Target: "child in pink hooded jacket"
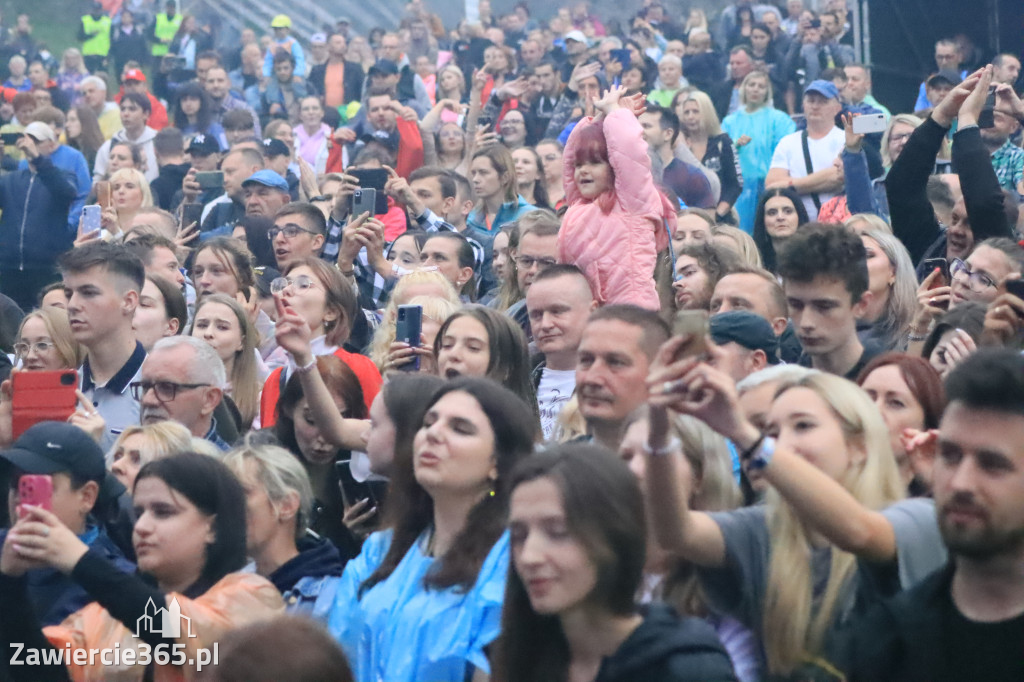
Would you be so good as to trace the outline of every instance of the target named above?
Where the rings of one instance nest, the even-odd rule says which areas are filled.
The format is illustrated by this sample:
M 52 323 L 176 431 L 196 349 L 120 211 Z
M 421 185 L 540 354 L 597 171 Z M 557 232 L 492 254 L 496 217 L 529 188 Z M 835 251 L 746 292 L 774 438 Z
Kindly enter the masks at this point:
M 615 86 L 595 106 L 600 115 L 582 119 L 570 135 L 564 153 L 564 184 L 566 200 L 569 204 L 558 235 L 559 262 L 575 264 L 585 273 L 598 304 L 632 304 L 652 310 L 661 308 L 653 274 L 658 253 L 668 247 L 669 233 L 675 227 L 675 212 L 655 185 L 645 142 L 636 114 L 644 109 L 642 95 L 623 98 L 623 88 Z

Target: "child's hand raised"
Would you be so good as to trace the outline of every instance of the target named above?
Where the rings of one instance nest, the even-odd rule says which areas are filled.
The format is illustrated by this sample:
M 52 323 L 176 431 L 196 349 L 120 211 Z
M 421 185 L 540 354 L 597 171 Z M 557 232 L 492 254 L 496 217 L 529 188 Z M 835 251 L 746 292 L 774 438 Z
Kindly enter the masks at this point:
M 620 108 L 620 102 L 626 90 L 620 85 L 614 85 L 606 91 L 603 97 L 594 103 L 595 109 L 602 114 L 607 115 L 616 109 Z
M 621 98 L 619 104 L 623 108 L 631 110 L 636 117 L 638 117 L 647 111 L 646 96 L 641 92 L 633 95 Z

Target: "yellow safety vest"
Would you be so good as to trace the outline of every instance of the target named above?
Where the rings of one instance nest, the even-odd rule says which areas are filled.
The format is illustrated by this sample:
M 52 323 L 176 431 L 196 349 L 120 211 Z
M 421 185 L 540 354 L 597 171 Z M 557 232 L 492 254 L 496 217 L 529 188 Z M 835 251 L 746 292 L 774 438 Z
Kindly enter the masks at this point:
M 109 54 L 110 46 L 111 18 L 105 14 L 98 21 L 90 15 L 86 15 L 81 18 L 85 34 L 91 36 L 82 43 L 81 53 L 86 56 L 100 56 L 105 57 Z
M 169 41 L 173 39 L 179 29 L 182 22 L 183 15 L 177 14 L 169 21 L 165 12 L 157 15 L 154 31 L 154 34 L 158 41 L 168 40 Z M 165 56 L 169 51 L 169 45 L 158 42 L 154 42 L 151 49 L 151 54 L 156 57 Z

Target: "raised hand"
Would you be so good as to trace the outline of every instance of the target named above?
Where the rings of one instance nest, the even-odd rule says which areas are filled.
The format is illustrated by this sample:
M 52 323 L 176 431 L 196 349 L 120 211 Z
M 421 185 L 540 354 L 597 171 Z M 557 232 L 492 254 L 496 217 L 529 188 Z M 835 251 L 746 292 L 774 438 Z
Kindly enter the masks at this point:
M 971 74 L 963 81 L 951 90 L 943 100 L 934 107 L 931 117 L 934 121 L 943 127 L 950 127 L 953 119 L 957 117 L 965 101 L 971 94 L 979 82 L 985 69 L 981 69 Z
M 853 152 L 857 152 L 861 151 L 864 135 L 853 132 L 853 114 L 849 112 L 842 114 L 843 125 L 845 136 L 845 145 L 847 149 Z
M 277 321 L 275 327 L 275 338 L 279 346 L 291 354 L 297 366 L 305 366 L 312 360 L 313 356 L 310 344 L 312 333 L 307 322 L 293 309 L 285 302 L 281 294 L 275 294 L 274 299 L 277 312 Z
M 989 93 L 993 75 L 993 67 L 989 65 L 980 70 L 980 77 L 961 105 L 958 118 L 960 128 L 971 125 L 977 124 L 982 110 Z

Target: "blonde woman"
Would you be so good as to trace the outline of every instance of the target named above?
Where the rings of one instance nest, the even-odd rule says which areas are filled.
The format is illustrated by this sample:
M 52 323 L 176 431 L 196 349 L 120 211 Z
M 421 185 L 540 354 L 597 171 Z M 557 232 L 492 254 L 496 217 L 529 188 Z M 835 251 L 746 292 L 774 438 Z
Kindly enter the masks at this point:
M 738 154 L 731 138 L 723 131 L 713 104 L 707 94 L 696 90 L 679 98 L 676 113 L 680 122 L 680 131 L 693 154 L 703 165 L 717 174 L 721 184 L 721 193 L 719 202 L 716 208 L 716 222 L 730 219 L 731 209 L 741 194 L 743 187 L 743 179 L 739 165 Z
M 140 469 L 151 461 L 178 454 L 192 451 L 192 435 L 186 427 L 175 421 L 170 420 L 142 426 L 132 425 L 124 429 L 107 455 L 108 468 L 121 483 L 130 491 L 134 488 L 135 479 Z
M 763 268 L 761 255 L 751 235 L 732 225 L 724 224 L 716 224 L 711 229 L 713 241 L 726 247 L 738 254 L 745 266 L 755 268 Z
M 78 87 L 84 78 L 89 75 L 81 52 L 78 48 L 70 47 L 63 52 L 60 66 L 56 78 L 57 87 L 65 94 L 68 102 L 73 102 L 79 96 Z
M 695 362 L 671 363 L 685 338 L 668 341 L 659 351 L 649 376 L 651 424 L 646 445 L 647 491 L 655 534 L 662 547 L 700 566 L 701 584 L 711 605 L 757 633 L 766 656 L 766 676 L 775 679 L 807 679 L 816 670 L 831 670 L 836 656 L 834 636 L 853 606 L 853 582 L 857 568 L 856 556 L 832 544 L 820 534 L 819 519 L 800 513 L 812 491 L 798 474 L 807 468 L 867 509 L 882 510 L 904 496 L 886 425 L 871 398 L 855 384 L 837 376 L 819 373 L 781 384 L 769 409 L 764 437 L 741 413 L 731 378 L 706 364 Z M 699 418 L 735 444 L 748 468 L 762 472 L 772 487 L 763 506 L 712 515 L 691 510 L 689 500 L 690 476 L 679 439 L 672 440 L 668 427 L 670 409 Z M 682 470 L 684 485 L 677 484 Z
M 253 423 L 259 411 L 259 398 L 262 382 L 256 349 L 258 344 L 258 334 L 249 320 L 245 311 L 235 298 L 218 293 L 202 296 L 196 304 L 190 336 L 201 338 L 215 350 L 222 361 L 230 383 L 228 393 L 238 408 L 244 425 Z
M 85 351 L 75 340 L 70 329 L 67 312 L 52 308 L 41 308 L 26 314 L 19 327 L 14 348 L 20 368 L 27 371 L 70 369 L 77 369 L 85 360 Z
M 117 237 L 129 230 L 136 215 L 143 208 L 153 207 L 153 199 L 149 184 L 142 172 L 134 168 L 123 168 L 114 172 L 110 177 L 111 193 L 111 205 L 102 209 L 101 227 L 111 235 Z
M 427 304 L 424 308 L 424 317 L 440 315 L 439 322 L 443 322 L 451 313 L 441 314 L 443 310 L 449 307 L 456 309 L 462 305 L 459 296 L 452 284 L 439 272 L 418 270 L 402 276 L 395 285 L 388 303 L 383 312 L 381 323 L 375 332 L 370 347 L 369 356 L 383 373 L 394 368 L 394 361 L 413 353 L 400 354 L 396 357 L 391 357 L 394 350 L 398 305 L 413 304 L 413 299 L 427 299 L 444 303 Z
M 903 243 L 889 231 L 877 230 L 867 230 L 860 233 L 866 251 L 869 279 L 869 291 L 873 294 L 863 316 L 858 324 L 858 333 L 864 342 L 868 341 L 886 350 L 906 351 L 909 341 L 910 327 L 917 308 L 917 292 L 918 282 L 911 257 Z

